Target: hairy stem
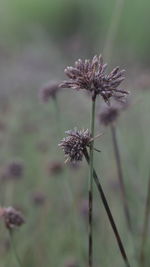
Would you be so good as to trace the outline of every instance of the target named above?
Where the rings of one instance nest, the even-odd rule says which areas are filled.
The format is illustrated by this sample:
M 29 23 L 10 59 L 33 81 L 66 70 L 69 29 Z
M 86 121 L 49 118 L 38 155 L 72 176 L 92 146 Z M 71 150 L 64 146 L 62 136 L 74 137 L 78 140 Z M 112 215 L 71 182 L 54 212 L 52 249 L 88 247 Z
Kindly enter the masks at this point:
M 95 170 L 93 168 L 93 177 L 99 193 L 103 204 L 107 214 L 110 224 L 112 228 L 117 241 L 118 246 L 120 250 L 122 257 L 127 267 L 130 267 L 130 264 L 126 253 L 118 231 L 112 214 L 110 209 L 106 198 L 104 193 L 100 182 Z M 90 163 L 90 159 L 89 155 L 87 151 L 87 149 L 84 150 L 84 155 L 88 164 Z
M 90 169 L 89 186 L 89 255 L 88 253 L 89 258 L 88 259 L 89 267 L 92 267 L 93 265 L 93 163 L 94 145 L 94 138 L 95 114 L 95 107 L 96 97 L 93 97 L 92 102 L 92 110 L 91 127 L 91 137 L 93 140 L 91 141 L 90 148 L 90 163 L 89 161 Z
M 140 266 L 143 267 L 144 267 L 145 261 L 145 247 L 147 239 L 148 233 L 149 216 L 150 210 L 150 178 L 149 176 L 148 187 L 146 202 L 145 211 L 144 220 L 143 229 L 142 236 L 142 240 L 140 252 L 140 257 L 139 262 L 140 260 Z
M 115 126 L 112 123 L 111 128 L 111 132 L 114 149 L 114 152 L 115 156 L 117 169 L 118 177 L 120 185 L 121 192 L 122 194 L 122 198 L 124 210 L 126 220 L 129 231 L 132 232 L 132 228 L 130 215 L 128 205 L 126 191 L 124 181 L 123 173 L 122 169 L 121 158 L 118 143 L 117 141 L 116 130 Z

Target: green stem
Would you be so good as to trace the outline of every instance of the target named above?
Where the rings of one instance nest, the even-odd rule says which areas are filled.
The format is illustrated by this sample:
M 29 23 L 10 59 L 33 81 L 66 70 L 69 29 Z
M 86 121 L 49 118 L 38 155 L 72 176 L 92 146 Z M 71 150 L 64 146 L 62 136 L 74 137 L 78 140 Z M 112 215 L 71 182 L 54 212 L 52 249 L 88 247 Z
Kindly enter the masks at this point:
M 143 267 L 144 267 L 145 261 L 145 247 L 147 239 L 148 233 L 149 216 L 150 210 L 150 176 L 149 178 L 148 185 L 148 189 L 146 203 L 145 211 L 144 222 L 143 226 L 142 239 L 141 247 L 140 252 L 140 257 L 139 262 L 140 260 L 140 266 Z
M 129 231 L 132 233 L 132 228 L 130 214 L 128 206 L 127 197 L 124 181 L 122 166 L 121 162 L 121 158 L 118 144 L 117 140 L 116 129 L 114 125 L 112 123 L 111 127 L 112 141 L 113 141 L 114 151 L 116 162 L 117 169 L 119 182 L 120 183 L 120 187 L 122 195 L 122 198 L 124 210 L 126 220 Z
M 12 247 L 14 254 L 15 257 L 19 267 L 23 266 L 22 265 L 19 255 L 18 255 L 14 241 L 13 234 L 12 230 L 9 230 L 10 239 Z
M 96 185 L 101 198 L 103 204 L 107 214 L 110 224 L 112 228 L 117 241 L 118 246 L 120 250 L 120 252 L 125 263 L 127 267 L 130 267 L 130 264 L 125 250 L 120 236 L 116 225 L 112 214 L 110 209 L 102 187 L 96 172 L 93 168 L 93 175 L 94 181 Z M 87 149 L 84 150 L 84 155 L 86 160 L 89 165 L 90 163 L 90 159 L 89 155 L 87 151 Z
M 92 267 L 93 265 L 93 164 L 94 140 L 94 136 L 95 120 L 95 107 L 96 97 L 93 97 L 92 102 L 92 110 L 91 127 L 91 137 L 93 140 L 91 143 L 90 148 L 90 169 L 89 186 L 89 255 L 88 253 L 89 258 L 88 259 L 89 267 Z

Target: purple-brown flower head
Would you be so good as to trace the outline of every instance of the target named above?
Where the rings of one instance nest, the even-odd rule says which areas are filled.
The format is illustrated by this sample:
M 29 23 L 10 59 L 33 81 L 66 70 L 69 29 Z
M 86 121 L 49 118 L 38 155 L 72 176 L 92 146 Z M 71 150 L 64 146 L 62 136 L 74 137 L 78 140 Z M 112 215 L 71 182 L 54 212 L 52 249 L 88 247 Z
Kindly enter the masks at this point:
M 11 162 L 10 162 L 6 168 L 6 172 L 9 177 L 14 179 L 18 179 L 22 177 L 23 175 L 24 168 L 23 163 L 21 160 L 15 160 Z
M 49 98 L 55 99 L 58 92 L 60 90 L 58 82 L 50 82 L 46 84 L 40 89 L 40 94 L 39 92 L 41 100 L 45 103 L 49 101 L 51 99 Z
M 119 106 L 115 105 L 111 105 L 113 106 L 104 106 L 99 114 L 99 122 L 105 126 L 107 126 L 114 122 L 115 121 L 116 121 L 120 113 L 120 109 Z
M 91 135 L 89 131 L 90 130 L 77 130 L 76 128 L 73 130 L 66 131 L 67 137 L 63 139 L 59 145 L 63 150 L 68 161 L 69 159 L 71 162 L 78 161 L 82 161 L 83 156 L 85 148 L 90 145 L 91 139 Z
M 7 229 L 11 230 L 15 228 L 20 227 L 23 223 L 24 225 L 25 221 L 21 212 L 19 211 L 18 211 L 12 207 L 7 207 L 9 208 L 1 208 L 0 213 L 0 215 L 4 218 L 4 222 L 6 226 Z
M 106 72 L 107 64 L 105 64 L 104 65 L 102 56 L 100 54 L 99 58 L 98 56 L 93 56 L 95 57 L 91 60 L 92 61 L 88 60 L 83 61 L 80 59 L 75 62 L 75 67 L 68 67 L 65 69 L 65 73 L 68 77 L 70 79 L 69 81 L 65 81 L 59 85 L 62 88 L 85 89 L 92 93 L 92 96 L 101 95 L 105 102 L 108 102 L 111 97 L 116 95 L 123 96 L 128 93 L 127 91 L 120 89 L 118 89 L 118 87 L 125 78 L 124 75 L 125 70 L 120 70 L 119 66 L 115 68 L 108 74 Z

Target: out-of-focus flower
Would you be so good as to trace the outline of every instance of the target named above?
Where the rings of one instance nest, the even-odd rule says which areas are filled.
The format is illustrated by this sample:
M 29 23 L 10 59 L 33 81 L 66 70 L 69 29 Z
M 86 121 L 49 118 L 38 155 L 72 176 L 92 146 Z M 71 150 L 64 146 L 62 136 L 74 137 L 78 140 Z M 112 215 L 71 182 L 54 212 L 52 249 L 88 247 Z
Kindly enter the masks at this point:
M 43 206 L 45 204 L 46 198 L 45 194 L 41 192 L 35 192 L 34 194 L 33 192 L 32 199 L 33 203 L 37 206 Z
M 108 74 L 106 74 L 106 72 L 107 64 L 103 64 L 103 59 L 101 55 L 98 58 L 97 54 L 96 56 L 94 56 L 92 60 L 87 60 L 83 61 L 80 59 L 75 62 L 75 67 L 68 67 L 65 69 L 65 73 L 68 77 L 71 80 L 62 82 L 60 85 L 61 88 L 71 88 L 79 90 L 80 89 L 85 89 L 90 92 L 91 92 L 93 97 L 96 97 L 96 95 L 101 95 L 105 102 L 108 102 L 111 97 L 117 95 L 121 97 L 129 93 L 127 91 L 120 89 L 118 89 L 118 87 L 125 78 L 124 75 L 125 70 L 120 70 L 119 66 L 115 68 Z
M 39 95 L 41 100 L 46 103 L 47 102 L 52 98 L 53 99 L 55 99 L 58 92 L 60 90 L 59 83 L 57 82 L 51 81 L 53 82 L 49 82 L 43 86 L 40 90 Z
M 19 211 L 18 211 L 12 207 L 7 207 L 9 208 L 0 208 L 0 217 L 3 217 L 4 218 L 4 222 L 7 229 L 11 230 L 18 227 L 22 226 L 25 222 L 24 218 L 21 212 Z
M 84 149 L 88 146 L 90 145 L 91 139 L 91 135 L 89 131 L 90 130 L 77 130 L 77 128 L 76 128 L 73 130 L 66 131 L 67 137 L 63 139 L 59 145 L 63 150 L 67 159 L 67 160 L 74 161 L 82 161 L 82 160 L 84 153 Z
M 51 175 L 55 175 L 60 174 L 63 170 L 63 166 L 62 162 L 56 161 L 52 161 L 54 162 L 50 162 L 48 165 L 48 173 Z
M 68 259 L 70 260 L 67 260 L 64 266 L 65 267 L 79 267 L 78 263 L 73 259 Z
M 8 178 L 18 179 L 22 177 L 23 175 L 24 168 L 23 161 L 21 160 L 14 160 L 10 162 L 6 167 L 6 173 Z
M 116 105 L 112 105 L 114 106 L 104 106 L 101 110 L 98 117 L 99 118 L 99 122 L 105 126 L 107 126 L 114 122 L 115 121 L 116 121 L 120 113 L 120 108 Z

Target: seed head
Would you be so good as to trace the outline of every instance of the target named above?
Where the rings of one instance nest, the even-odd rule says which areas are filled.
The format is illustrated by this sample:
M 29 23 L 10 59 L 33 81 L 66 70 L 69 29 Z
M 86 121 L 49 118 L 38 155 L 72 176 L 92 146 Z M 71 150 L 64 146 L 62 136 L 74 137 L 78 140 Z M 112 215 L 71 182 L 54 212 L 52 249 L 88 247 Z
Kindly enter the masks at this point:
M 75 62 L 75 67 L 68 67 L 65 69 L 65 73 L 68 77 L 71 80 L 62 82 L 59 86 L 63 88 L 84 89 L 92 93 L 92 96 L 101 95 L 105 102 L 108 102 L 111 97 L 116 95 L 123 96 L 128 93 L 127 91 L 120 89 L 118 89 L 118 87 L 125 78 L 124 75 L 125 70 L 120 70 L 119 66 L 115 68 L 108 74 L 106 74 L 106 72 L 107 64 L 103 64 L 103 59 L 101 55 L 98 58 L 97 54 L 91 61 L 87 60 L 83 61 L 80 59 Z
M 55 99 L 58 92 L 60 90 L 58 82 L 50 82 L 46 84 L 40 89 L 40 94 L 39 92 L 41 100 L 45 103 L 49 101 L 50 98 Z
M 5 208 L 1 209 L 1 216 L 3 216 L 6 228 L 10 230 L 14 229 L 15 228 L 20 227 L 23 223 L 24 225 L 25 221 L 23 217 L 23 216 L 20 211 L 18 211 L 12 207 L 7 207 L 9 208 Z
M 63 139 L 59 145 L 63 150 L 68 161 L 69 159 L 71 162 L 78 161 L 82 161 L 84 150 L 87 147 L 85 146 L 89 146 L 91 141 L 91 135 L 89 131 L 90 130 L 77 130 L 76 128 L 73 130 L 66 131 L 67 137 Z

